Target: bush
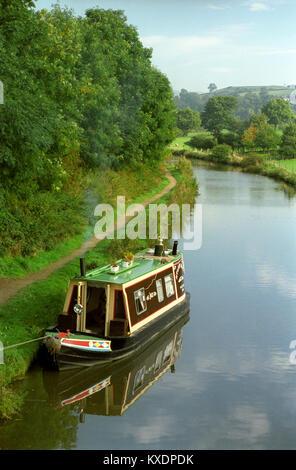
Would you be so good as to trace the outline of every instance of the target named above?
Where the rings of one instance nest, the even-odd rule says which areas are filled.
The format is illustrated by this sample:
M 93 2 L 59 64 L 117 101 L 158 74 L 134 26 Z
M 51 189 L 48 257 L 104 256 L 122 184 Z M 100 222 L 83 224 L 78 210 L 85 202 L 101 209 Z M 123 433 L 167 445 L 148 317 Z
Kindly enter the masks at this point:
M 260 154 L 255 152 L 251 152 L 253 153 L 250 153 L 242 159 L 241 166 L 244 168 L 248 168 L 250 171 L 250 168 L 254 167 L 258 168 L 259 167 L 263 167 L 266 162 L 267 157 L 266 156 L 265 154 Z
M 217 162 L 226 162 L 230 161 L 230 157 L 232 153 L 232 149 L 229 145 L 225 144 L 217 144 L 213 149 L 211 155 L 213 160 Z
M 194 136 L 185 144 L 192 148 L 205 150 L 212 149 L 217 143 L 216 139 L 212 136 L 207 135 L 203 134 L 199 134 L 199 135 Z

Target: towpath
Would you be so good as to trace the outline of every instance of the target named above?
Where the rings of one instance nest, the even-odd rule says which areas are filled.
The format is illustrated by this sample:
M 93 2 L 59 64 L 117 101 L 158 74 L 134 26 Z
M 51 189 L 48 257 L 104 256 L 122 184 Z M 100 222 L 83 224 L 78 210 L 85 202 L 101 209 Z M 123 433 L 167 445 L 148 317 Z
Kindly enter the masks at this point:
M 86 242 L 78 249 L 66 256 L 38 271 L 30 273 L 24 277 L 16 279 L 6 278 L 0 279 L 0 305 L 4 303 L 14 296 L 17 292 L 35 282 L 45 279 L 55 271 L 81 255 L 95 247 L 100 241 L 108 235 L 107 231 L 99 240 L 95 236 Z M 172 190 L 176 183 L 175 178 L 167 171 L 166 176 L 169 180 L 169 184 L 160 192 L 152 197 L 140 203 L 145 207 L 159 199 Z M 122 228 L 124 224 L 133 217 L 122 217 L 117 220 L 117 229 Z

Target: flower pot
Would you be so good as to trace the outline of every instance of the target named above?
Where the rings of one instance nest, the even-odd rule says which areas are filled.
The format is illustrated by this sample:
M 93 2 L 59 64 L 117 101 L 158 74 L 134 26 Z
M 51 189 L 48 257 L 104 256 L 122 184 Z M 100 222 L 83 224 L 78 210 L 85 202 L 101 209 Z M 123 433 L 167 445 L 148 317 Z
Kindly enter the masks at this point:
M 119 266 L 117 265 L 112 265 L 110 269 L 111 271 L 111 272 L 115 273 L 119 271 Z

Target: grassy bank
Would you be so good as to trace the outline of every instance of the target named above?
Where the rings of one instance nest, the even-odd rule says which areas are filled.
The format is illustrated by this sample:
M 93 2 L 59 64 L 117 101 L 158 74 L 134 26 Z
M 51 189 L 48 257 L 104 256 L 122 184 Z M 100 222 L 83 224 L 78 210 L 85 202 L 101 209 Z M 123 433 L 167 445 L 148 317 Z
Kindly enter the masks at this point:
M 84 185 L 88 188 L 84 191 L 84 196 L 80 206 L 80 211 L 79 222 L 75 228 L 68 226 L 69 232 L 68 239 L 61 241 L 55 241 L 53 248 L 36 250 L 35 254 L 30 256 L 22 256 L 20 253 L 14 256 L 8 255 L 0 257 L 0 278 L 16 278 L 25 276 L 28 272 L 37 271 L 65 256 L 81 246 L 83 242 L 92 237 L 94 221 L 93 212 L 96 205 L 100 202 L 115 204 L 117 195 L 126 196 L 126 203 L 135 202 L 141 202 L 144 198 L 148 198 L 159 192 L 169 183 L 164 173 L 164 167 L 158 167 L 150 168 L 146 166 L 139 166 L 136 168 L 126 168 L 116 171 L 109 169 L 92 173 L 85 174 L 86 181 Z M 46 228 L 50 232 L 51 228 L 50 223 L 46 222 Z M 76 236 L 72 234 L 76 232 Z M 66 232 L 67 226 L 64 229 Z
M 45 328 L 49 325 L 54 324 L 62 308 L 68 280 L 79 272 L 79 259 L 77 258 L 55 272 L 45 280 L 37 282 L 24 289 L 0 307 L 0 338 L 5 346 L 37 338 L 43 335 Z M 13 392 L 13 383 L 24 376 L 36 354 L 38 343 L 31 343 L 20 347 L 8 350 L 5 354 L 5 363 L 0 366 L 0 418 L 8 419 L 14 416 L 20 411 L 24 399 Z M 119 257 L 123 250 L 135 251 L 144 248 L 148 240 L 111 240 L 105 239 L 94 248 L 85 254 L 87 266 L 107 264 L 114 258 Z M 170 169 L 177 180 L 177 186 L 160 201 L 169 203 L 178 201 L 178 197 L 180 202 L 189 202 L 194 200 L 197 188 L 190 163 L 183 159 L 175 168 L 170 164 Z M 139 188 L 134 188 L 131 192 L 137 201 L 144 200 L 159 192 L 168 183 L 162 172 L 158 185 L 152 188 L 151 181 L 144 181 L 140 189 L 146 188 L 150 191 L 140 194 Z
M 278 160 L 276 161 L 263 159 L 261 154 L 255 153 L 249 153 L 244 155 L 234 152 L 230 152 L 230 154 L 222 159 L 218 159 L 211 151 L 186 150 L 185 148 L 175 149 L 177 148 L 171 149 L 173 155 L 178 157 L 183 156 L 187 158 L 192 159 L 235 167 L 240 169 L 240 171 L 257 174 L 264 176 L 269 177 L 281 182 L 289 187 L 289 193 L 296 191 L 296 164 L 295 160 Z

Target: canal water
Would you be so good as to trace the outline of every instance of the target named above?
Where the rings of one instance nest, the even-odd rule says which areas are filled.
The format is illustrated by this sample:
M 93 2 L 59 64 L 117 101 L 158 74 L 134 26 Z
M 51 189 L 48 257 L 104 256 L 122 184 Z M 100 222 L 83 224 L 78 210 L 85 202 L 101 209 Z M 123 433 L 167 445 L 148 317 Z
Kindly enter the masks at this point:
M 199 184 L 200 195 L 197 199 L 199 214 L 202 208 L 202 243 L 198 250 L 184 251 L 185 267 L 185 285 L 191 296 L 190 320 L 178 325 L 142 356 L 114 371 L 83 373 L 61 377 L 56 374 L 44 374 L 37 366 L 19 386 L 20 392 L 26 391 L 25 404 L 20 418 L 0 427 L 0 449 L 7 449 L 292 449 L 296 449 L 296 362 L 293 354 L 296 337 L 296 199 L 289 199 L 275 181 L 260 176 L 196 166 L 194 170 Z

